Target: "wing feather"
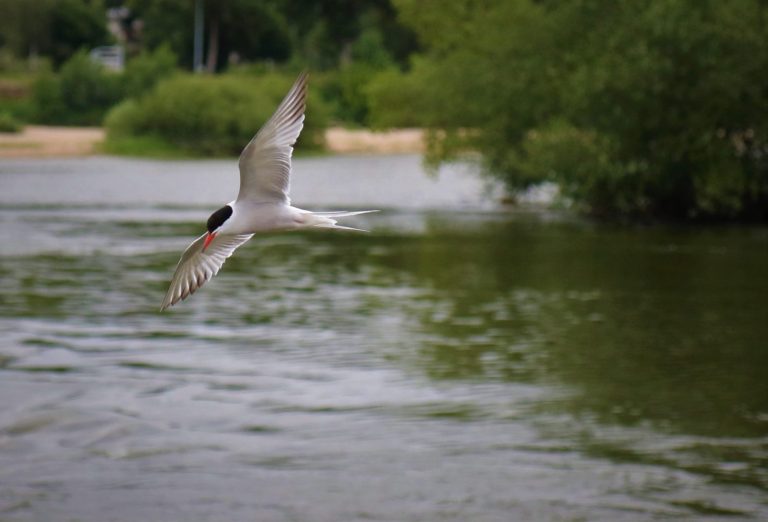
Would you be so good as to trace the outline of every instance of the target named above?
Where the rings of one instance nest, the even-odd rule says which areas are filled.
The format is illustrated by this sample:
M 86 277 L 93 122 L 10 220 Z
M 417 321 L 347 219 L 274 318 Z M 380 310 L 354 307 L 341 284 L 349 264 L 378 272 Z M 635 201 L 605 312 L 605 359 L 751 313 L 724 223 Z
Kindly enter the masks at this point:
M 204 240 L 207 234 L 203 234 L 189 245 L 183 254 L 177 266 L 169 288 L 161 306 L 161 311 L 177 303 L 192 294 L 209 280 L 216 275 L 228 257 L 232 255 L 236 249 L 251 238 L 253 234 L 231 235 L 217 235 L 209 245 L 207 249 L 203 251 Z
M 308 73 L 304 72 L 298 78 L 273 115 L 243 150 L 239 159 L 240 181 L 240 189 L 237 200 L 247 199 L 256 202 L 280 202 L 289 203 L 288 195 L 293 147 L 303 127 L 306 105 Z

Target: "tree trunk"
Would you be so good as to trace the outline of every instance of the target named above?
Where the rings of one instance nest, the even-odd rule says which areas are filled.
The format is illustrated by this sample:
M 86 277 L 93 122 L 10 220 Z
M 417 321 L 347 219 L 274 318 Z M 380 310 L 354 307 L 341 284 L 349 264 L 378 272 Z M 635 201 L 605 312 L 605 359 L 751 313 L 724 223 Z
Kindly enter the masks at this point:
M 209 28 L 208 50 L 206 64 L 207 71 L 212 74 L 216 72 L 218 63 L 219 41 L 219 22 L 218 17 L 212 16 L 210 21 Z

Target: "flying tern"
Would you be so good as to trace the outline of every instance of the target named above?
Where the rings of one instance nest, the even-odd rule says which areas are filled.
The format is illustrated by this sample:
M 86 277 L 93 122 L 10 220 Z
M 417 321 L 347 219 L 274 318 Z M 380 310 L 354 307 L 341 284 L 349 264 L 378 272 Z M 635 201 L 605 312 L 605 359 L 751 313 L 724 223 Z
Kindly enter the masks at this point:
M 245 147 L 239 157 L 240 186 L 237 198 L 212 213 L 206 223 L 207 231 L 190 244 L 181 257 L 161 306 L 161 311 L 188 297 L 217 274 L 228 257 L 255 234 L 273 231 L 312 228 L 326 228 L 352 230 L 358 229 L 337 225 L 336 218 L 367 213 L 375 210 L 344 212 L 312 212 L 292 206 L 289 197 L 292 149 L 304 125 L 308 76 L 306 72 L 300 75 L 272 116 Z

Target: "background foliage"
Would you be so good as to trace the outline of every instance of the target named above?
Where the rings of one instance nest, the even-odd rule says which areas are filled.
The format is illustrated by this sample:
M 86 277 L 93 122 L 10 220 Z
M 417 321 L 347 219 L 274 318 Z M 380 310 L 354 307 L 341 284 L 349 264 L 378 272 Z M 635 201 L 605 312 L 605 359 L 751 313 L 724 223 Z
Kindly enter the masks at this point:
M 138 96 L 150 89 L 162 78 L 169 75 L 175 71 L 175 56 L 166 48 L 161 48 L 154 52 L 144 53 L 131 60 L 121 74 L 106 70 L 100 65 L 92 61 L 85 52 L 81 51 L 65 62 L 57 74 L 47 70 L 38 76 L 33 86 L 32 104 L 33 110 L 32 119 L 39 122 L 72 125 L 100 125 L 107 111 L 126 96 Z
M 91 48 L 112 43 L 113 39 L 106 28 L 105 5 L 101 0 L 1 0 L 0 5 L 0 45 L 18 56 L 44 56 L 52 60 L 55 66 L 59 66 L 82 48 Z
M 216 96 L 233 96 L 234 105 L 250 116 L 244 128 L 261 119 L 253 102 L 274 104 L 271 85 L 289 85 L 299 69 L 311 68 L 319 120 L 352 126 L 392 127 L 415 126 L 429 129 L 429 160 L 436 163 L 472 153 L 514 193 L 545 181 L 559 184 L 564 201 L 594 215 L 624 219 L 723 220 L 768 221 L 768 33 L 768 4 L 763 0 L 351 0 L 235 0 L 205 3 L 205 65 L 210 75 L 203 78 L 173 77 L 173 72 L 191 67 L 194 1 L 185 0 L 0 0 L 0 111 L 13 129 L 22 120 L 53 124 L 100 124 L 110 108 L 121 102 L 107 121 L 111 138 L 149 138 L 200 152 L 234 152 L 233 141 L 246 133 Z M 130 58 L 124 73 L 110 73 L 89 62 L 84 51 L 115 39 L 106 29 L 106 8 L 127 7 L 128 16 L 121 18 L 122 37 Z M 164 115 L 179 128 L 176 136 L 152 112 Z M 210 134 L 210 144 L 195 142 L 201 131 Z M 173 88 L 186 100 L 174 100 Z M 219 118 L 208 107 L 222 111 Z
M 258 77 L 234 74 L 214 77 L 205 77 L 187 74 L 179 74 L 161 83 L 142 97 L 128 99 L 116 107 L 106 119 L 106 125 L 111 139 L 149 137 L 174 146 L 194 155 L 237 155 L 260 127 L 271 115 L 292 84 L 284 75 L 266 74 Z M 327 117 L 325 108 L 316 93 L 309 93 L 307 116 L 300 141 L 305 148 L 320 147 Z
M 428 127 L 444 130 L 432 141 L 432 159 L 445 161 L 468 147 L 481 152 L 487 167 L 502 177 L 510 189 L 518 190 L 543 181 L 554 181 L 577 205 L 598 215 L 640 218 L 768 220 L 768 66 L 768 5 L 758 0 L 715 2 L 692 0 L 547 0 L 456 0 L 449 2 L 395 0 L 404 21 L 417 32 L 427 50 L 408 74 L 380 76 L 370 88 L 374 123 L 397 124 L 397 113 L 408 115 L 418 106 Z M 401 106 L 394 114 L 388 109 Z
M 105 113 L 106 98 L 115 102 L 127 97 L 138 97 L 163 72 L 175 67 L 189 70 L 192 66 L 194 11 L 195 2 L 190 0 L 0 0 L 0 76 L 33 74 L 35 86 L 30 106 L 5 99 L 0 84 L 0 110 L 6 109 L 13 116 L 45 124 L 98 124 Z M 312 69 L 315 88 L 320 89 L 334 121 L 355 126 L 368 125 L 369 104 L 365 89 L 378 71 L 406 66 L 410 54 L 417 49 L 415 34 L 398 20 L 396 11 L 389 0 L 229 0 L 225 2 L 204 1 L 205 70 L 210 73 L 249 72 L 255 75 L 283 71 L 287 81 L 302 69 Z M 86 66 L 77 54 L 114 41 L 114 37 L 106 30 L 106 8 L 128 8 L 113 25 L 117 24 L 122 32 L 120 39 L 129 57 L 127 70 L 114 81 L 115 75 Z M 63 75 L 74 70 L 83 74 L 82 81 L 76 82 L 74 95 L 62 93 Z M 93 99 L 92 106 L 85 107 L 73 98 Z

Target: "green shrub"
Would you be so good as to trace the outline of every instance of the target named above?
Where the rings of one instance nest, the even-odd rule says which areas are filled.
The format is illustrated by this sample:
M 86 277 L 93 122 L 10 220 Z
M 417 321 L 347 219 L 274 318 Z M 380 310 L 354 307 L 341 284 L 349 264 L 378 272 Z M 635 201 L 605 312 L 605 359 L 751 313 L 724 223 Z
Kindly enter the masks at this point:
M 175 70 L 176 58 L 168 48 L 162 47 L 152 52 L 144 53 L 129 61 L 123 73 L 108 71 L 102 66 L 92 61 L 84 51 L 79 52 L 63 65 L 58 74 L 54 74 L 49 68 L 40 73 L 32 86 L 31 117 L 38 123 L 68 125 L 100 125 L 108 111 L 126 96 L 139 96 L 151 89 L 163 78 L 172 74 Z
M 23 127 L 22 123 L 15 118 L 7 112 L 0 112 L 0 132 L 5 133 L 15 133 L 20 131 Z
M 422 75 L 418 75 L 415 71 L 421 71 L 420 67 L 409 74 L 405 74 L 395 69 L 384 70 L 375 75 L 365 87 L 364 92 L 369 110 L 368 124 L 376 128 L 418 127 L 430 125 L 431 115 L 426 106 L 429 102 L 429 83 Z
M 137 97 L 152 89 L 160 80 L 172 74 L 176 69 L 177 58 L 166 44 L 150 52 L 145 52 L 128 61 L 124 73 L 124 92 L 127 97 Z
M 336 120 L 353 125 L 367 125 L 369 117 L 369 106 L 365 93 L 370 81 L 378 71 L 375 67 L 364 63 L 354 62 L 338 70 L 327 74 L 323 90 L 323 96 L 332 101 L 335 109 L 334 114 Z
M 4 113 L 12 117 L 18 121 L 29 121 L 32 115 L 31 106 L 31 87 L 36 77 L 28 72 L 20 72 L 14 71 L 8 74 L 3 74 L 0 80 L 0 113 Z
M 24 98 L 18 98 L 6 99 L 0 98 L 0 113 L 4 113 L 16 120 L 20 122 L 27 122 L 33 120 L 33 110 L 30 98 L 26 97 Z
M 107 111 L 122 98 L 124 91 L 120 75 L 108 71 L 91 60 L 86 53 L 81 51 L 63 65 L 58 75 L 48 71 L 41 74 L 33 86 L 34 119 L 41 123 L 71 125 L 99 125 Z
M 66 119 L 68 115 L 66 106 L 62 98 L 61 87 L 61 81 L 49 68 L 39 74 L 32 87 L 32 120 L 39 123 L 57 123 Z
M 562 121 L 556 121 L 541 128 L 527 132 L 519 147 L 508 148 L 504 163 L 515 170 L 518 182 L 527 187 L 547 181 L 557 183 L 560 187 L 562 195 L 580 208 L 600 216 L 642 214 L 649 201 L 643 189 L 642 179 L 647 173 L 647 165 L 635 165 L 631 167 L 621 164 L 614 155 L 616 148 L 608 137 L 591 130 L 580 129 Z
M 398 71 L 395 62 L 386 48 L 382 34 L 378 29 L 369 28 L 362 31 L 358 37 L 349 47 L 349 53 L 338 67 L 327 70 L 320 74 L 315 83 L 322 96 L 333 110 L 333 117 L 335 121 L 354 126 L 370 126 L 370 105 L 367 91 L 373 79 L 382 72 Z
M 110 112 L 105 121 L 109 140 L 142 136 L 147 136 L 164 141 L 194 155 L 223 155 L 238 154 L 260 127 L 270 117 L 290 86 L 294 77 L 270 74 L 259 77 L 232 74 L 220 76 L 178 75 L 160 82 L 153 90 L 137 100 L 126 100 Z M 304 148 L 321 146 L 327 113 L 317 96 L 310 91 L 307 119 L 299 142 Z

